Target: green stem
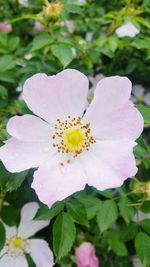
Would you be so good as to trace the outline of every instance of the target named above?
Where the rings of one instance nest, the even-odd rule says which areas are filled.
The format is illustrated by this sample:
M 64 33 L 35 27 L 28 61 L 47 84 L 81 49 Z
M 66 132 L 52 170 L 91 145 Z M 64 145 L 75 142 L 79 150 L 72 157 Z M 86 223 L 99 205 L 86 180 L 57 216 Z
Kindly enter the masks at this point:
M 1 211 L 4 201 L 4 200 L 6 193 L 2 191 L 0 191 L 0 209 Z
M 32 14 L 28 15 L 23 15 L 25 16 L 15 18 L 8 21 L 7 24 L 12 24 L 18 22 L 22 20 L 31 19 L 36 20 L 40 22 L 41 21 L 39 17 L 39 16 Z

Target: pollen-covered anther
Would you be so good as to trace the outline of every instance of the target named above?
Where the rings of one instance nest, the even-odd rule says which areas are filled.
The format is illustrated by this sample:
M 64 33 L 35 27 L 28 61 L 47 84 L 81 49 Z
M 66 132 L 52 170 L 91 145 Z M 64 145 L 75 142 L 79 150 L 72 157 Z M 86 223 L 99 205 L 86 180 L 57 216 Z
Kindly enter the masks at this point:
M 56 148 L 58 152 L 63 153 L 70 153 L 75 157 L 76 157 L 86 150 L 88 151 L 90 146 L 90 145 L 95 143 L 94 137 L 91 134 L 91 128 L 89 123 L 87 124 L 83 124 L 80 117 L 70 119 L 72 118 L 69 115 L 68 118 L 64 121 L 59 120 L 61 119 L 57 119 L 57 122 L 55 126 L 56 131 L 54 135 L 51 138 L 55 140 L 55 144 L 54 142 L 52 146 Z

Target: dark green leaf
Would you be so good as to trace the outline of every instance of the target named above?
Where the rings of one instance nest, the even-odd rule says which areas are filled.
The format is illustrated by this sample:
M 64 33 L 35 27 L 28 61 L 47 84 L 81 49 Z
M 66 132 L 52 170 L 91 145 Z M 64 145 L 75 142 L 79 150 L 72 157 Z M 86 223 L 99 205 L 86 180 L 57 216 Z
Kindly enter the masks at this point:
M 141 260 L 144 265 L 147 266 L 147 264 L 150 264 L 150 238 L 146 233 L 140 232 L 139 232 L 136 237 L 135 242 L 135 246 L 137 255 Z
M 144 119 L 144 123 L 146 124 L 150 124 L 150 108 L 146 106 L 142 105 L 137 105 L 138 110 L 139 110 L 142 115 Z
M 64 206 L 64 202 L 62 200 L 61 202 L 57 202 L 50 208 L 49 209 L 46 205 L 42 205 L 38 210 L 36 216 L 35 214 L 35 219 L 40 220 L 50 220 L 56 216 L 63 210 Z
M 111 247 L 113 252 L 118 256 L 127 256 L 128 252 L 126 247 L 124 243 L 119 240 L 113 240 L 111 243 Z
M 32 49 L 33 51 L 38 50 L 46 46 L 51 44 L 53 40 L 52 39 L 50 35 L 45 33 L 43 33 L 39 35 L 34 38 L 32 45 Z
M 83 204 L 82 204 L 76 200 L 73 200 L 69 202 L 68 201 L 66 205 L 68 213 L 70 214 L 76 223 L 83 225 L 88 225 L 87 214 L 86 215 L 86 210 Z
M 13 226 L 17 224 L 19 216 L 17 210 L 11 206 L 5 206 L 5 204 L 2 208 L 1 213 L 1 217 L 4 223 L 5 223 L 10 226 Z
M 101 201 L 95 197 L 93 196 L 88 195 L 84 194 L 86 195 L 80 196 L 81 195 L 77 196 L 78 201 L 82 203 L 86 209 L 87 216 L 88 220 L 89 220 L 93 219 L 96 215 L 101 204 Z
M 0 70 L 1 72 L 5 72 L 12 69 L 16 66 L 16 62 L 12 56 L 8 55 L 5 55 L 1 57 L 0 60 Z
M 105 231 L 107 229 L 113 225 L 116 221 L 118 216 L 118 211 L 116 203 L 112 200 L 107 200 L 103 202 L 102 203 L 99 208 L 98 214 L 97 215 L 97 219 L 98 225 L 100 229 L 101 232 Z
M 131 223 L 123 225 L 121 228 L 121 240 L 124 242 L 126 242 L 134 239 L 136 234 L 137 234 L 138 228 L 137 224 L 136 224 L 132 222 Z
M 150 233 L 150 219 L 145 219 L 140 222 L 140 223 L 144 231 L 148 233 L 149 235 Z
M 62 63 L 63 67 L 65 67 L 70 64 L 73 59 L 73 55 L 72 51 L 70 47 L 64 44 L 59 44 L 61 45 L 53 45 L 51 46 L 51 50 L 54 56 L 58 58 L 58 60 Z
M 0 224 L 0 252 L 4 246 L 6 237 L 5 234 L 5 229 L 1 221 Z
M 135 212 L 134 208 L 131 206 L 129 205 L 131 205 L 131 201 L 129 200 L 130 199 L 122 195 L 120 200 L 119 203 L 119 208 L 121 216 L 122 216 L 127 223 L 129 223 L 132 217 L 134 216 Z
M 74 223 L 72 218 L 69 214 L 65 213 L 61 213 L 57 218 L 53 226 L 53 246 L 54 252 L 58 260 L 64 256 L 71 250 L 73 243 L 75 239 L 75 235 L 76 231 Z

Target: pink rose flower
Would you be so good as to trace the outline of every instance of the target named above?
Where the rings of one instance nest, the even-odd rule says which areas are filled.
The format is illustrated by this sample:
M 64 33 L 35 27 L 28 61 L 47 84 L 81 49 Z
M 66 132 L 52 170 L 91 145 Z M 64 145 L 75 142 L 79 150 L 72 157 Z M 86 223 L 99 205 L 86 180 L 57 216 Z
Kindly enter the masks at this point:
M 128 78 L 116 76 L 102 79 L 97 85 L 92 103 L 88 106 L 87 102 L 88 88 L 88 80 L 86 76 L 77 70 L 67 69 L 55 75 L 49 76 L 42 73 L 34 75 L 25 82 L 23 89 L 23 97 L 29 108 L 38 116 L 32 115 L 14 116 L 8 121 L 7 130 L 12 137 L 0 149 L 0 158 L 3 162 L 6 168 L 11 172 L 19 172 L 31 168 L 38 168 L 34 173 L 34 179 L 32 185 L 41 201 L 45 203 L 50 207 L 56 201 L 61 200 L 69 196 L 75 192 L 84 189 L 85 185 L 93 186 L 100 190 L 119 187 L 129 177 L 133 177 L 137 171 L 136 163 L 133 152 L 133 149 L 136 144 L 134 141 L 139 137 L 143 129 L 143 119 L 140 113 L 129 99 L 131 94 L 131 83 Z
M 0 22 L 0 32 L 10 33 L 12 30 L 12 25 L 11 24 L 7 24 L 3 22 Z
M 95 254 L 95 249 L 93 245 L 89 242 L 85 242 L 83 243 L 77 248 L 75 253 L 77 262 L 77 266 L 80 267 L 98 267 L 99 265 L 99 261 L 96 255 Z

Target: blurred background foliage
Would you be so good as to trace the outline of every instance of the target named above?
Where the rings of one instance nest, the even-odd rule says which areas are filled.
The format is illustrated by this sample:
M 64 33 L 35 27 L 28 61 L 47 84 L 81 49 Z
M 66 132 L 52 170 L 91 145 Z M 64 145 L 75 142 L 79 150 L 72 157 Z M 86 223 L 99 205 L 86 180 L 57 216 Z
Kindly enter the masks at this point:
M 66 68 L 75 68 L 86 74 L 90 79 L 91 93 L 98 75 L 105 76 L 117 75 L 128 76 L 136 87 L 134 91 L 133 99 L 144 117 L 145 125 L 143 136 L 139 138 L 135 151 L 139 171 L 136 178 L 127 180 L 123 187 L 116 190 L 108 190 L 104 192 L 99 192 L 93 188 L 87 187 L 83 192 L 77 193 L 70 199 L 56 204 L 50 210 L 43 204 L 35 218 L 51 220 L 51 227 L 43 233 L 53 249 L 59 266 L 74 266 L 74 247 L 79 245 L 84 240 L 91 241 L 95 245 L 102 267 L 122 267 L 133 266 L 133 257 L 137 255 L 146 267 L 150 266 L 150 218 L 150 149 L 149 143 L 150 112 L 148 106 L 150 102 L 145 97 L 150 90 L 150 0 L 115 0 L 111 1 L 101 0 L 89 0 L 85 1 L 73 0 L 51 1 L 43 0 L 0 0 L 0 22 L 11 25 L 8 32 L 0 31 L 0 144 L 9 137 L 6 131 L 6 125 L 8 120 L 12 115 L 28 113 L 30 112 L 23 101 L 21 93 L 24 81 L 35 73 L 42 72 L 52 75 Z M 16 174 L 7 173 L 1 162 L 0 169 L 0 203 L 2 220 L 10 226 L 19 222 L 19 210 L 24 203 L 38 199 L 30 187 L 32 176 L 32 170 Z M 116 33 L 116 29 L 128 22 L 132 23 L 140 32 L 132 38 L 128 36 L 120 39 Z M 11 204 L 7 208 L 2 204 L 6 201 Z M 64 234 L 67 226 L 70 230 L 69 235 Z M 1 237 L 4 230 L 0 228 Z M 142 90 L 139 95 L 139 85 Z M 0 248 L 5 243 L 0 242 Z M 28 266 L 34 266 L 31 261 Z M 60 236 L 56 235 L 59 229 Z

